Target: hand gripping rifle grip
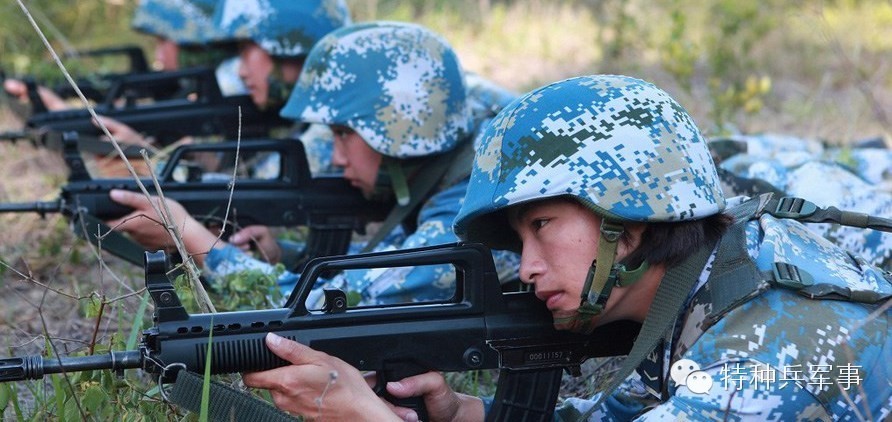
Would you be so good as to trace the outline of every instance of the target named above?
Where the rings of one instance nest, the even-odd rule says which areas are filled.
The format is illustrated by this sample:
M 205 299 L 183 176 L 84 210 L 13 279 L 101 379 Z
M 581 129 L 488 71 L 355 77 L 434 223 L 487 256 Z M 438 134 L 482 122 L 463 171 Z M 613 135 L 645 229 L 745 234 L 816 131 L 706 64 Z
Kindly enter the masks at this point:
M 392 404 L 396 406 L 411 409 L 416 412 L 419 421 L 425 422 L 430 420 L 427 413 L 423 397 L 397 398 L 388 393 L 385 388 L 382 394 L 378 394 Z

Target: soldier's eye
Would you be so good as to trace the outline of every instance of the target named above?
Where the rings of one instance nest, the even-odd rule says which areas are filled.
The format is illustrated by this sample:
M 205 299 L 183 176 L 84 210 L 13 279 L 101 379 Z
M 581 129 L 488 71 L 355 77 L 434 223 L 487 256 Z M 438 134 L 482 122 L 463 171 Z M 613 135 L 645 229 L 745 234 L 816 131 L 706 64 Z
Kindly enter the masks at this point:
M 537 218 L 532 220 L 531 225 L 534 230 L 536 230 L 540 229 L 547 224 L 550 220 L 546 218 Z
M 346 137 L 354 132 L 352 129 L 345 127 L 334 127 L 333 126 L 332 131 L 334 137 L 342 139 Z

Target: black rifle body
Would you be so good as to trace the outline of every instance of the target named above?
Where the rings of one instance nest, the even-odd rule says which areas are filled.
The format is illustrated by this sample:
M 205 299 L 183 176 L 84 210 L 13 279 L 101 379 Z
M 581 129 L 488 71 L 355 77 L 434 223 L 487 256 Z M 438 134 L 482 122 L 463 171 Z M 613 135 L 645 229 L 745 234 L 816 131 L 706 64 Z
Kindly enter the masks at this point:
M 193 217 L 210 225 L 222 225 L 228 209 L 229 229 L 255 224 L 271 226 L 305 226 L 310 229 L 307 248 L 309 257 L 341 254 L 345 252 L 353 232 L 363 233 L 367 222 L 383 220 L 389 209 L 389 203 L 366 200 L 359 191 L 338 175 L 314 177 L 310 174 L 302 142 L 291 140 L 273 140 L 265 139 L 237 144 L 233 142 L 187 145 L 177 148 L 158 177 L 164 197 L 178 200 Z M 0 204 L 0 212 L 35 212 L 42 214 L 60 212 L 74 220 L 88 215 L 90 223 L 120 218 L 133 210 L 115 202 L 108 195 L 113 188 L 139 192 L 138 183 L 132 179 L 93 179 L 86 171 L 76 144 L 76 136 L 72 132 L 65 141 L 64 155 L 71 170 L 68 181 L 57 200 L 48 202 L 16 203 Z M 231 186 L 229 177 L 201 180 L 176 181 L 174 173 L 188 154 L 193 152 L 234 153 L 237 147 L 243 157 L 262 152 L 278 152 L 281 169 L 277 178 L 269 180 L 261 179 L 238 180 Z M 136 264 L 142 264 L 141 251 L 110 251 Z M 95 242 L 95 229 L 83 231 L 76 220 L 74 229 Z M 157 193 L 152 179 L 141 179 L 142 183 L 152 195 Z
M 118 46 L 70 52 L 65 54 L 66 58 L 124 56 L 127 60 L 127 69 L 120 73 L 102 73 L 79 77 L 75 79 L 76 84 L 87 99 L 98 103 L 105 100 L 110 88 L 115 85 L 116 81 L 125 75 L 148 73 L 150 69 L 142 48 L 135 45 L 122 45 Z M 19 76 L 26 84 L 31 105 L 31 114 L 45 113 L 49 110 L 37 91 L 38 83 L 33 76 Z M 64 81 L 56 84 L 51 90 L 59 97 L 65 99 L 77 97 L 77 93 L 68 82 Z M 142 94 L 148 96 L 162 95 L 175 92 L 160 85 Z M 0 81 L 6 80 L 6 74 L 0 68 Z
M 186 136 L 220 136 L 225 139 L 237 139 L 240 135 L 243 139 L 269 136 L 270 129 L 292 126 L 292 122 L 279 116 L 277 109 L 261 110 L 254 104 L 249 95 L 224 96 L 221 92 L 213 69 L 201 67 L 175 71 L 142 73 L 118 77 L 108 92 L 104 102 L 93 107 L 97 114 L 118 120 L 144 135 L 153 137 L 157 145 L 166 146 Z M 93 122 L 91 114 L 85 109 L 75 109 L 35 113 L 26 122 L 27 131 L 39 133 L 73 131 L 92 137 L 100 136 L 102 132 Z M 172 87 L 178 87 L 183 91 L 182 95 L 164 99 L 154 98 L 146 102 L 145 93 L 170 92 Z M 109 144 L 104 150 L 90 152 L 103 153 L 113 152 Z M 14 140 L 19 133 L 2 137 Z
M 627 354 L 641 325 L 629 322 L 615 323 L 601 328 L 589 336 L 554 330 L 551 314 L 532 292 L 502 293 L 489 249 L 477 244 L 453 244 L 410 250 L 339 257 L 318 258 L 311 261 L 284 309 L 189 315 L 183 308 L 167 276 L 163 253 L 146 253 L 146 285 L 155 303 L 155 326 L 145 331 L 140 351 L 119 352 L 103 357 L 70 357 L 59 360 L 37 356 L 0 360 L 0 381 L 38 379 L 46 374 L 103 368 L 122 369 L 139 367 L 161 376 L 162 381 L 173 381 L 177 372 L 164 369 L 175 367 L 202 374 L 206 366 L 207 348 L 211 347 L 211 374 L 260 371 L 289 364 L 266 349 L 264 338 L 269 331 L 338 357 L 361 370 L 377 371 L 379 384 L 428 371 L 460 371 L 501 368 L 497 406 L 491 416 L 498 420 L 550 420 L 563 370 L 576 368 L 588 358 Z M 451 301 L 347 308 L 343 291 L 328 291 L 325 310 L 308 310 L 304 304 L 316 279 L 325 271 L 436 264 L 453 263 L 457 272 L 456 293 Z M 546 373 L 549 385 L 524 383 Z M 424 409 L 420 399 L 399 404 Z M 521 389 L 507 395 L 501 388 L 513 384 Z

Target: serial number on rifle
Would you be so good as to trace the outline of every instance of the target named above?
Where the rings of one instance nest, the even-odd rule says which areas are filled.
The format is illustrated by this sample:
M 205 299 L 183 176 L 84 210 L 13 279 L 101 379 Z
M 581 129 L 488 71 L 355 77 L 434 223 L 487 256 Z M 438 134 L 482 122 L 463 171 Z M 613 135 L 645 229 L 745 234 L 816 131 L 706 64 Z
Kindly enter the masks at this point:
M 533 363 L 547 362 L 554 361 L 561 361 L 566 360 L 566 356 L 568 356 L 568 351 L 541 351 L 539 352 L 528 352 L 526 355 L 526 362 Z

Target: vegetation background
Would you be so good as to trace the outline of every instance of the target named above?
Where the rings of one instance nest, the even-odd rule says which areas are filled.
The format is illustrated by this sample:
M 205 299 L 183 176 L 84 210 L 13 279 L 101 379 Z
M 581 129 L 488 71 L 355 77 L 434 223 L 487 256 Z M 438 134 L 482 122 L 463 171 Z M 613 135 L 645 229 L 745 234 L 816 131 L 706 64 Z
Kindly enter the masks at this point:
M 565 77 L 595 73 L 621 73 L 646 79 L 669 91 L 687 108 L 707 134 L 776 132 L 843 145 L 866 137 L 888 137 L 891 126 L 892 4 L 884 0 L 768 0 L 757 2 L 719 0 L 348 0 L 355 21 L 378 19 L 419 22 L 442 34 L 455 48 L 465 67 L 519 93 Z M 142 270 L 98 252 L 71 235 L 62 216 L 0 215 L 0 354 L 18 355 L 52 350 L 65 354 L 126 347 L 143 322 Z M 133 419 L 180 416 L 160 403 L 153 382 L 131 376 L 121 380 L 99 373 L 73 379 L 0 386 L 0 414 L 7 419 Z M 94 48 L 131 43 L 149 47 L 150 39 L 129 29 L 134 0 L 29 0 L 24 2 L 58 51 Z M 54 199 L 67 174 L 58 152 L 41 150 L 27 143 L 0 144 L 0 203 Z M 61 81 L 61 75 L 15 0 L 1 0 L 0 67 L 8 75 L 35 75 L 39 81 Z M 0 109 L 0 131 L 21 129 L 22 122 L 6 108 Z M 74 72 L 101 71 L 71 62 Z

